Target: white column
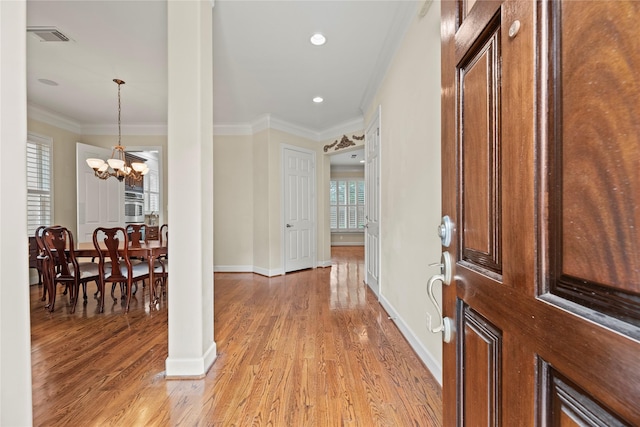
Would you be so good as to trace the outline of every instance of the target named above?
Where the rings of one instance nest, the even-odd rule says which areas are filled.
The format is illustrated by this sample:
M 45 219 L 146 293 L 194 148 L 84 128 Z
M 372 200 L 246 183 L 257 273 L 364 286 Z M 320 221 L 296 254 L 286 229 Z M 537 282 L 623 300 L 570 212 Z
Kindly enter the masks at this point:
M 171 275 L 168 285 L 169 298 L 168 355 L 166 362 L 166 377 L 189 378 L 204 376 L 216 357 L 213 327 L 213 136 L 212 101 L 212 3 L 207 1 L 168 1 L 168 198 L 169 250 L 171 261 Z
M 32 426 L 30 312 L 28 266 L 28 247 L 26 213 L 26 141 L 27 135 L 26 90 L 26 1 L 0 1 L 0 104 L 0 426 Z

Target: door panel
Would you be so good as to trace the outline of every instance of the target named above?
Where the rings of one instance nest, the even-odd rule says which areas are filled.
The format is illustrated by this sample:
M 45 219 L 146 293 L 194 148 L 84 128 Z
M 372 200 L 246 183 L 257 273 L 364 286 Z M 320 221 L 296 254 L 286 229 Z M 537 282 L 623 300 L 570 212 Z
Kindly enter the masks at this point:
M 455 224 L 454 238 L 447 250 L 453 257 L 453 283 L 443 289 L 444 315 L 455 319 L 455 339 L 443 345 L 443 379 L 444 425 L 502 426 L 549 425 L 557 426 L 640 425 L 640 182 L 640 88 L 635 77 L 640 66 L 640 29 L 635 22 L 640 13 L 640 1 L 548 1 L 511 0 L 499 2 L 442 1 L 442 95 L 443 215 L 449 215 Z
M 500 255 L 500 177 L 499 173 L 500 153 L 499 111 L 500 107 L 499 89 L 500 83 L 500 21 L 494 18 L 488 24 L 487 29 L 475 45 L 477 49 L 471 48 L 466 56 L 470 59 L 460 64 L 458 76 L 460 118 L 464 137 L 460 139 L 460 152 L 463 174 L 460 192 L 462 196 L 460 212 L 462 259 L 468 263 L 470 268 L 488 269 L 498 274 L 501 272 Z
M 631 18 L 640 16 L 639 2 L 616 3 L 616 8 L 595 2 L 586 9 L 569 3 L 549 9 L 550 27 L 561 26 L 563 21 L 581 20 L 586 25 L 596 25 L 603 21 L 615 24 L 616 30 L 610 32 L 607 43 L 585 42 L 585 33 L 575 26 L 550 39 L 548 50 L 557 52 L 550 65 L 558 76 L 559 85 L 551 95 L 556 100 L 550 138 L 550 159 L 553 175 L 549 185 L 557 190 L 550 200 L 550 244 L 551 292 L 586 307 L 592 307 L 613 317 L 640 325 L 640 270 L 637 263 L 640 258 L 640 208 L 633 198 L 640 193 L 638 140 L 640 108 L 638 97 L 640 90 L 637 85 L 629 87 L 629 79 L 635 80 L 640 61 L 640 39 L 627 40 L 623 34 L 638 34 L 636 20 Z M 607 73 L 602 72 L 602 61 L 607 62 Z
M 284 254 L 285 272 L 314 267 L 315 230 L 314 209 L 314 169 L 313 154 L 308 152 L 285 148 L 283 152 L 284 182 Z

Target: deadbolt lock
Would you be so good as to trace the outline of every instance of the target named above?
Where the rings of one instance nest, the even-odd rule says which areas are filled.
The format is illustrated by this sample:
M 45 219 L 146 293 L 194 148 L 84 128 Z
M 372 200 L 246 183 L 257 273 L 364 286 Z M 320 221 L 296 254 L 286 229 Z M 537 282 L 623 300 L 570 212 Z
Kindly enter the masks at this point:
M 438 227 L 437 233 L 441 240 L 442 246 L 446 247 L 450 247 L 454 227 L 452 222 L 449 216 L 445 215 L 442 219 L 441 223 Z

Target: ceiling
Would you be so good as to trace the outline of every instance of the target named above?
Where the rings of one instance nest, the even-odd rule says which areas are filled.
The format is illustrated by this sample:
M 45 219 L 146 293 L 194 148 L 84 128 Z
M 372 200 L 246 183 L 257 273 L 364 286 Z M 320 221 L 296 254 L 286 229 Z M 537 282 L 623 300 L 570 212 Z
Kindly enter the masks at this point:
M 363 109 L 368 106 L 408 25 L 424 1 L 375 0 L 321 1 L 256 1 L 216 0 L 213 10 L 213 78 L 214 126 L 252 125 L 266 116 L 297 128 L 319 139 L 363 129 Z M 31 116 L 60 118 L 83 133 L 111 133 L 117 125 L 117 86 L 112 80 L 118 77 L 126 82 L 121 89 L 123 134 L 135 127 L 167 127 L 167 46 L 166 37 L 167 15 L 166 1 L 87 1 L 27 0 L 27 27 L 54 27 L 72 40 L 68 42 L 43 42 L 31 32 L 27 37 L 27 98 Z M 324 46 L 313 46 L 308 40 L 314 32 L 322 32 L 328 40 Z M 325 101 L 319 105 L 312 102 L 314 96 L 322 96 Z M 57 82 L 57 86 L 42 83 L 41 79 Z
M 355 168 L 364 170 L 364 162 L 360 162 L 365 160 L 364 155 L 364 149 L 362 148 L 353 150 L 341 151 L 331 155 L 330 160 L 331 168 L 335 167 L 349 169 L 353 169 Z

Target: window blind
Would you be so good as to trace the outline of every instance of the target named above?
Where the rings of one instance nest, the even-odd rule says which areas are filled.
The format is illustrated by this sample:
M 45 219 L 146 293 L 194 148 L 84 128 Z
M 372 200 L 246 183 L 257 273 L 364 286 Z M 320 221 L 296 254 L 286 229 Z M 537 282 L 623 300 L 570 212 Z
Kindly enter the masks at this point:
M 48 226 L 52 225 L 53 209 L 52 178 L 52 142 L 51 138 L 46 138 L 29 133 L 27 144 L 27 228 L 28 237 L 34 235 L 35 229 L 41 226 Z

